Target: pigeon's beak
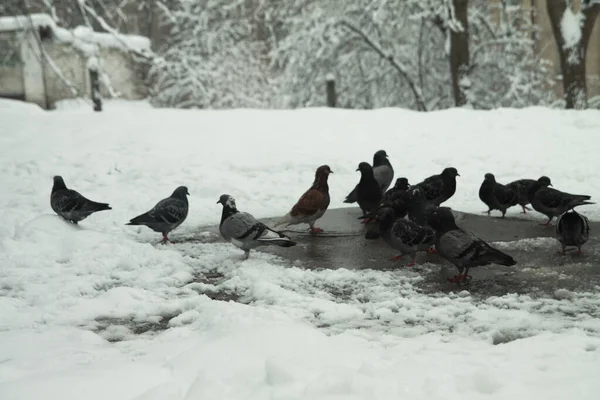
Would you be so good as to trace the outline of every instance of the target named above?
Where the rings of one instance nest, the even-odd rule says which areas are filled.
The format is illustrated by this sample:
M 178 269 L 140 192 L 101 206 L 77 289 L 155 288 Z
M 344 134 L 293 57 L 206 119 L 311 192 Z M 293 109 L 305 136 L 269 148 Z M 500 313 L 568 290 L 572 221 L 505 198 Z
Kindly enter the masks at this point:
M 186 191 L 186 195 L 190 196 L 188 195 L 190 195 L 189 191 Z
M 359 168 L 357 168 L 356 171 L 359 171 Z
M 222 202 L 220 200 L 216 202 L 216 204 L 220 204 Z
M 457 173 L 457 177 L 458 175 L 460 178 L 461 175 Z
M 550 184 L 548 185 L 552 187 L 554 185 Z
M 335 173 L 331 170 L 328 172 L 331 174 Z

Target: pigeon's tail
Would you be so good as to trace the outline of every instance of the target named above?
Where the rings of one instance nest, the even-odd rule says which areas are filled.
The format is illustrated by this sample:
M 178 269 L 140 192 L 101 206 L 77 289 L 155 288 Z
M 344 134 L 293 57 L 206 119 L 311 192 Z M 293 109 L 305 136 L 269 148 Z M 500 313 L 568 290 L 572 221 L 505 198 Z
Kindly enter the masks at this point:
M 355 188 L 348 194 L 343 202 L 346 203 L 354 203 L 357 201 L 356 194 L 356 188 Z
M 87 206 L 88 209 L 89 207 L 89 210 L 94 212 L 106 210 L 110 210 L 112 209 L 108 203 L 102 203 L 94 202 L 90 202 Z
M 155 221 L 148 213 L 144 213 L 130 220 L 126 225 L 145 225 L 149 223 L 155 222 Z
M 489 248 L 487 252 L 486 257 L 489 261 L 489 262 L 505 266 L 513 266 L 517 264 L 517 262 L 514 258 L 509 255 L 498 250 L 493 248 Z
M 578 206 L 596 204 L 595 202 L 586 201 L 592 197 L 590 196 L 578 196 L 578 197 L 572 200 L 570 204 L 572 206 L 569 208 L 573 209 Z
M 265 234 L 257 240 L 260 242 L 276 245 L 282 247 L 291 247 L 296 245 L 297 243 L 289 238 L 289 237 L 280 232 L 267 228 Z
M 274 225 L 275 228 L 286 226 L 290 225 L 293 221 L 293 217 L 292 217 L 290 212 L 279 219 Z

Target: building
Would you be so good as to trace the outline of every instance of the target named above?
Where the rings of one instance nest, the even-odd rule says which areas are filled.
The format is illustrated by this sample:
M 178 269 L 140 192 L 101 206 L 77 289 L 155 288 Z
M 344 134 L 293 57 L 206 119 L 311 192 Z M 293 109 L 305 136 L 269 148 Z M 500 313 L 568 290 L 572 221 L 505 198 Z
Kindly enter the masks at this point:
M 58 27 L 50 16 L 45 14 L 33 14 L 25 16 L 0 17 L 0 97 L 18 99 L 35 103 L 46 109 L 52 109 L 57 101 L 77 97 L 91 97 L 90 69 L 99 69 L 101 95 L 106 98 L 144 99 L 148 94 L 145 80 L 151 55 L 150 42 L 146 37 L 95 32 L 85 26 L 70 30 Z

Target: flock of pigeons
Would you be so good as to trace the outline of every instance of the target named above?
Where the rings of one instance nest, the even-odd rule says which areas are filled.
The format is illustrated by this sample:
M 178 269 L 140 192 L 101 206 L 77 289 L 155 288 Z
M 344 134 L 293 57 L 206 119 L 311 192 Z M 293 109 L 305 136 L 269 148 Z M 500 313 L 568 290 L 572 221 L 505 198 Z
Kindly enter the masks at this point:
M 414 265 L 417 252 L 436 253 L 457 266 L 458 274 L 449 281 L 459 282 L 471 279 L 468 273 L 470 268 L 491 264 L 510 266 L 517 264 L 512 257 L 493 247 L 470 232 L 457 226 L 452 209 L 440 206 L 456 193 L 456 178 L 460 176 L 456 168 L 446 168 L 438 175 L 431 176 L 416 185 L 410 185 L 406 177 L 397 178 L 394 186 L 390 188 L 395 173 L 385 150 L 374 153 L 373 165 L 362 161 L 358 166 L 360 180 L 343 202 L 357 203 L 362 211 L 362 223 L 370 225 L 364 237 L 371 240 L 380 237 L 390 246 L 402 253 L 391 260 L 399 260 L 405 255 L 413 256 L 408 266 Z M 589 221 L 585 216 L 576 212 L 575 207 L 592 203 L 589 196 L 571 194 L 551 188 L 551 180 L 545 175 L 536 180 L 522 179 L 503 185 L 497 182 L 493 174 L 487 173 L 479 191 L 479 197 L 488 207 L 487 215 L 494 210 L 500 210 L 503 219 L 508 208 L 520 205 L 526 214 L 529 205 L 549 218 L 546 227 L 557 216 L 556 235 L 564 256 L 567 246 L 576 246 L 580 255 L 582 246 L 589 238 Z M 267 245 L 290 247 L 298 244 L 285 234 L 262 223 L 249 213 L 238 211 L 234 197 L 223 193 L 217 202 L 223 206 L 219 230 L 223 238 L 244 251 L 244 258 L 249 258 L 250 250 Z M 274 228 L 307 223 L 312 234 L 322 233 L 323 229 L 315 227 L 315 222 L 324 215 L 330 203 L 328 176 L 334 172 L 326 164 L 316 169 L 314 182 L 287 214 L 278 220 Z M 159 201 L 152 209 L 130 220 L 126 225 L 142 225 L 162 234 L 162 243 L 169 241 L 168 234 L 184 222 L 188 213 L 188 187 L 180 186 L 168 197 Z M 55 176 L 51 196 L 51 207 L 59 216 L 75 224 L 97 211 L 110 210 L 109 204 L 91 201 L 76 191 L 67 188 L 62 177 Z

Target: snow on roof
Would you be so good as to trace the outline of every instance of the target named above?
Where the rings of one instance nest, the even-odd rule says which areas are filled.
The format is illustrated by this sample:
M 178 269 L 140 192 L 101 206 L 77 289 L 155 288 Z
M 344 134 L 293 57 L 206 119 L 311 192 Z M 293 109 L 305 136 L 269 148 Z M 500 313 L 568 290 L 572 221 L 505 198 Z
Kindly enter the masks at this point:
M 111 33 L 95 32 L 91 28 L 84 26 L 79 26 L 72 30 L 58 27 L 50 15 L 46 14 L 32 14 L 29 16 L 13 16 L 0 18 L 0 32 L 5 31 L 12 31 L 28 29 L 32 27 L 46 26 L 50 27 L 58 40 L 64 42 L 69 43 L 85 52 L 93 52 L 96 46 L 108 48 L 118 48 L 125 51 L 132 50 L 141 53 L 146 53 L 150 52 L 151 43 L 147 37 L 136 35 L 129 35 L 117 33 Z
M 26 29 L 30 28 L 33 23 L 33 27 L 46 26 L 56 27 L 55 23 L 51 16 L 47 14 L 29 14 L 31 15 L 8 16 L 4 17 L 0 17 L 0 32 L 13 31 Z

